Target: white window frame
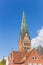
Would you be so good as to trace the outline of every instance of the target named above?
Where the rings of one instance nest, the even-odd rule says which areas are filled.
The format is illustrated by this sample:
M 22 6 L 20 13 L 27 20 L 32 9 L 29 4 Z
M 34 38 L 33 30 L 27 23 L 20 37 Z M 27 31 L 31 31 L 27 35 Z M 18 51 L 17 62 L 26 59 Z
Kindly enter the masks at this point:
M 37 65 L 37 63 L 33 63 L 33 65 Z
M 42 63 L 38 63 L 38 65 L 42 65 Z
M 28 65 L 32 65 L 31 61 L 29 64 L 28 62 Z

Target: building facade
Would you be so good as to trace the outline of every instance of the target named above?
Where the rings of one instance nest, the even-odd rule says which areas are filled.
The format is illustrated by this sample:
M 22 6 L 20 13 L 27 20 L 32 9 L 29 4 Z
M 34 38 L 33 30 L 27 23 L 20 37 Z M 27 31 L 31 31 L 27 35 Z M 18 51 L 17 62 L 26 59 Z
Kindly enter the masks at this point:
M 26 20 L 24 12 L 23 13 L 22 22 L 21 27 L 19 40 L 18 45 L 18 51 L 11 51 L 13 52 L 9 55 L 8 60 L 8 65 L 43 65 L 43 60 L 42 56 L 38 53 L 36 49 L 32 49 L 31 46 L 31 42 L 29 34 L 27 27 Z

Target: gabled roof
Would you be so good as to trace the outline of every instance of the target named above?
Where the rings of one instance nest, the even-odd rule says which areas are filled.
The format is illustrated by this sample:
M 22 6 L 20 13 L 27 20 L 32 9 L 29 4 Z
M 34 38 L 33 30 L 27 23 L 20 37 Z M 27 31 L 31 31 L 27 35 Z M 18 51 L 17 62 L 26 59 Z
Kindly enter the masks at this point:
M 25 62 L 32 54 L 34 55 L 39 54 L 36 56 L 40 56 L 41 59 L 43 57 L 38 53 L 36 49 L 31 49 L 30 51 L 26 52 L 13 51 L 12 51 L 11 55 L 13 63 L 16 64 L 21 64 Z
M 12 57 L 13 63 L 18 64 L 16 63 L 21 63 L 25 62 L 26 58 L 27 60 L 27 55 L 28 57 L 30 53 L 26 52 L 22 52 L 14 51 L 12 53 Z

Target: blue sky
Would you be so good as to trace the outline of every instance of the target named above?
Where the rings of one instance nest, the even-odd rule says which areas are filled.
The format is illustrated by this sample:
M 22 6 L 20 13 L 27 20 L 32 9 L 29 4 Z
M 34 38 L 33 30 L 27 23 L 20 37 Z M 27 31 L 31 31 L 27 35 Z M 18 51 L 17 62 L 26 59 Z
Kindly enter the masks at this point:
M 0 58 L 4 57 L 2 56 L 8 56 L 11 52 L 13 47 L 13 50 L 18 50 L 18 43 L 20 32 L 20 30 L 22 18 L 23 9 L 24 10 L 26 17 L 26 18 L 28 29 L 29 30 L 31 39 L 37 36 L 37 30 L 43 27 L 43 0 L 0 0 Z

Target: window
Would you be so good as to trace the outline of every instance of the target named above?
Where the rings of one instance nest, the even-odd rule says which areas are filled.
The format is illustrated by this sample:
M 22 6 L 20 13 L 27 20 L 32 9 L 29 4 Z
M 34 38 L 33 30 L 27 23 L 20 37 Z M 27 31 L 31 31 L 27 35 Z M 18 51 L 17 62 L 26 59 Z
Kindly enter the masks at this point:
M 37 63 L 33 63 L 33 65 L 37 65 Z
M 34 58 L 37 59 L 37 57 Z
M 43 65 L 40 63 L 36 64 L 38 63 L 28 63 L 28 65 Z
M 34 61 L 34 56 L 32 58 Z
M 28 65 L 32 65 L 32 63 L 28 63 Z
M 34 56 L 32 58 L 33 60 L 37 60 L 38 58 Z
M 38 63 L 38 65 L 43 65 L 40 63 Z

